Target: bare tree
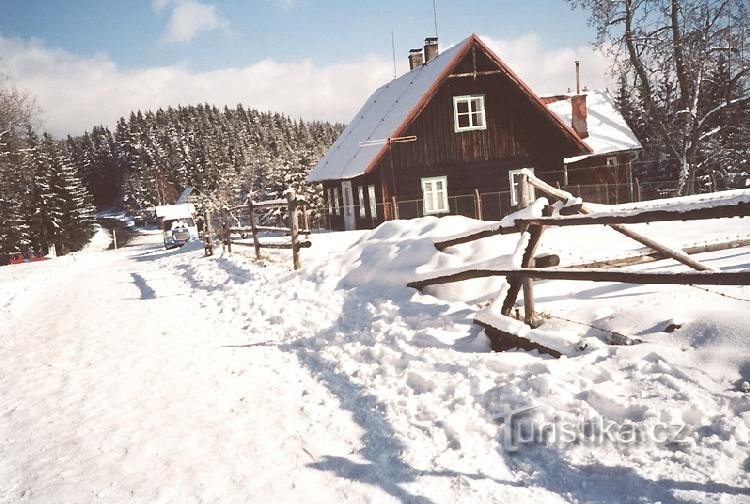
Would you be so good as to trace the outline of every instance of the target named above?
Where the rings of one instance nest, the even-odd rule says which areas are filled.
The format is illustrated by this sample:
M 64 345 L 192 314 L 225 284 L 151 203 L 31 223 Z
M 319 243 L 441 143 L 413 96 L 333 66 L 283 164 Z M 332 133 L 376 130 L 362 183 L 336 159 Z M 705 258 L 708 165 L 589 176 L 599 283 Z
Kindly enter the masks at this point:
M 597 29 L 597 45 L 614 56 L 616 73 L 623 75 L 631 84 L 641 101 L 645 120 L 653 137 L 645 140 L 659 143 L 679 165 L 679 195 L 694 191 L 695 172 L 705 168 L 707 162 L 722 157 L 711 150 L 722 149 L 722 142 L 711 141 L 726 133 L 728 128 L 742 126 L 730 122 L 744 116 L 736 115 L 738 111 L 750 112 L 750 71 L 748 45 L 750 0 L 567 0 L 575 7 L 581 7 L 590 11 L 589 23 Z M 716 82 L 717 70 L 723 64 L 722 82 Z
M 7 84 L 7 79 L 0 74 L 0 138 L 15 131 L 22 132 L 29 127 L 33 125 L 40 111 L 33 96 L 25 92 L 20 91 L 12 87 Z

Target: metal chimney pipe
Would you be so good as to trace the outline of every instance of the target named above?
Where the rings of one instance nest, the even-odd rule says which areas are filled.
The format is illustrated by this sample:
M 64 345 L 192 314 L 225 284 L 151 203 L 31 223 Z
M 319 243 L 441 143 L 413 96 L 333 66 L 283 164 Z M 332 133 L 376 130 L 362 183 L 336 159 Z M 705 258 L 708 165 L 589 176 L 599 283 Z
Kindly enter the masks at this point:
M 580 61 L 576 59 L 575 63 L 576 71 L 576 94 L 580 94 L 581 90 L 580 89 Z

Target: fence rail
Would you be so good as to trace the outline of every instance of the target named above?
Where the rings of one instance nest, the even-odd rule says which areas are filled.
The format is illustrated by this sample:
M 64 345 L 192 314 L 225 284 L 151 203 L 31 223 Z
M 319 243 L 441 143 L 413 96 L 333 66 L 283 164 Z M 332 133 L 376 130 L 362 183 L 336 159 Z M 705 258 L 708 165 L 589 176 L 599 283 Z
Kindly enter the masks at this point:
M 256 259 L 261 259 L 261 249 L 287 249 L 292 251 L 293 265 L 295 270 L 300 268 L 300 249 L 311 247 L 311 241 L 299 237 L 310 234 L 308 213 L 305 200 L 290 189 L 286 193 L 285 199 L 272 200 L 256 202 L 249 199 L 245 204 L 223 209 L 205 216 L 207 228 L 204 240 L 206 244 L 206 255 L 213 255 L 213 244 L 215 239 L 221 242 L 224 247 L 231 252 L 231 246 L 252 246 L 255 250 Z M 259 213 L 266 214 L 285 210 L 288 224 L 284 225 L 281 213 L 276 214 L 280 224 L 275 226 L 259 224 Z M 279 241 L 268 240 L 268 233 L 280 233 L 290 238 Z M 300 229 L 300 217 L 305 229 Z M 252 242 L 242 241 L 250 238 Z M 263 219 L 267 222 L 271 219 Z
M 508 330 L 510 314 L 523 288 L 524 320 L 527 325 L 536 327 L 533 279 L 542 279 L 649 284 L 673 284 L 682 285 L 703 284 L 726 285 L 750 285 L 750 270 L 726 272 L 714 271 L 688 256 L 687 250 L 672 249 L 656 240 L 641 235 L 626 227 L 624 223 L 740 217 L 750 216 L 750 198 L 718 197 L 709 202 L 693 201 L 675 206 L 632 208 L 627 211 L 598 214 L 584 204 L 576 205 L 580 214 L 552 217 L 552 206 L 545 207 L 541 217 L 523 218 L 520 214 L 511 222 L 501 223 L 497 228 L 434 243 L 438 249 L 518 229 L 527 236 L 522 236 L 518 245 L 524 247 L 519 269 L 498 269 L 471 267 L 450 271 L 409 283 L 408 286 L 419 289 L 429 286 L 494 276 L 504 276 L 509 284 L 498 315 L 491 314 L 489 320 L 507 319 L 501 324 L 486 321 L 480 312 L 474 321 L 491 331 L 486 332 L 491 339 L 493 348 L 508 348 L 508 343 L 528 349 L 532 348 L 558 356 L 561 353 L 539 345 Z M 601 262 L 594 267 L 562 268 L 542 264 L 535 256 L 544 229 L 548 226 L 586 225 L 587 224 L 603 224 L 653 250 L 654 255 L 669 257 L 689 266 L 695 271 L 681 272 L 653 272 L 612 270 L 603 268 Z M 521 173 L 518 188 L 519 208 L 526 208 L 530 203 L 530 187 L 534 188 L 552 200 L 568 204 L 574 201 L 569 193 L 548 184 L 527 171 Z M 725 244 L 727 249 L 737 245 L 737 240 Z M 507 327 L 502 329 L 493 325 Z

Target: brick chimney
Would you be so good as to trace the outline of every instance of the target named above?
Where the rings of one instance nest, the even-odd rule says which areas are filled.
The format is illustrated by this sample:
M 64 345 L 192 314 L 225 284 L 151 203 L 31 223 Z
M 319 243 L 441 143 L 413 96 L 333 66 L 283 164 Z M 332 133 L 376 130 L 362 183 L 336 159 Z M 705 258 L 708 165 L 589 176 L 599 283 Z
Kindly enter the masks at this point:
M 408 58 L 410 70 L 422 65 L 423 63 L 423 59 L 422 48 L 418 48 L 414 49 L 410 49 Z
M 438 54 L 438 37 L 426 37 L 424 45 L 424 51 L 425 63 L 432 61 Z
M 581 139 L 587 138 L 589 136 L 587 128 L 587 111 L 586 94 L 576 94 L 571 97 L 572 115 L 572 126 L 573 128 Z

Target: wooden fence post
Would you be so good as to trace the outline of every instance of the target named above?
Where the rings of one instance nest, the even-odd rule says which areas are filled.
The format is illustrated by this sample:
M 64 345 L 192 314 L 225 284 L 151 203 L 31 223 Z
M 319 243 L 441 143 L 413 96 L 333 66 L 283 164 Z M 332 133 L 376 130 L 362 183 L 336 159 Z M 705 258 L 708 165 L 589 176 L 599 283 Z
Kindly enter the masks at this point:
M 286 195 L 288 206 L 288 214 L 290 223 L 292 251 L 293 255 L 293 265 L 295 270 L 300 269 L 299 248 L 298 240 L 299 228 L 297 209 L 297 203 L 295 191 L 292 189 L 288 189 Z
M 475 207 L 475 213 L 477 220 L 483 220 L 483 216 L 482 205 L 481 197 L 478 189 L 474 189 Z
M 636 193 L 637 200 L 635 201 L 641 202 L 642 200 L 642 195 L 640 182 L 638 177 L 635 177 Z
M 533 327 L 535 307 L 533 289 L 533 280 L 527 277 L 522 280 L 523 295 L 524 299 L 525 323 Z M 518 187 L 519 208 L 524 208 L 528 207 L 530 203 L 529 196 L 529 188 L 528 175 L 521 175 Z M 532 242 L 531 238 L 522 259 L 521 268 L 527 268 L 534 267 L 533 252 L 541 234 L 541 227 L 538 234 Z M 530 229 L 524 227 L 521 231 L 522 234 Z
M 231 253 L 231 237 L 229 229 L 229 225 L 227 221 L 226 216 L 222 223 L 222 232 L 223 236 L 222 237 L 223 243 L 227 251 Z
M 392 196 L 391 201 L 392 199 L 393 210 L 392 215 L 393 213 L 393 220 L 399 220 L 399 210 L 396 198 L 395 196 Z
M 212 229 L 211 228 L 211 216 L 210 211 L 207 210 L 204 215 L 205 222 L 204 227 L 204 253 L 206 256 L 213 255 Z
M 300 208 L 302 216 L 302 222 L 304 231 L 308 232 L 310 231 L 309 218 L 305 200 L 301 200 L 303 201 L 301 204 Z
M 256 259 L 261 259 L 260 249 L 255 212 L 253 203 L 252 198 L 248 198 L 248 202 L 250 223 L 254 246 L 256 257 Z

